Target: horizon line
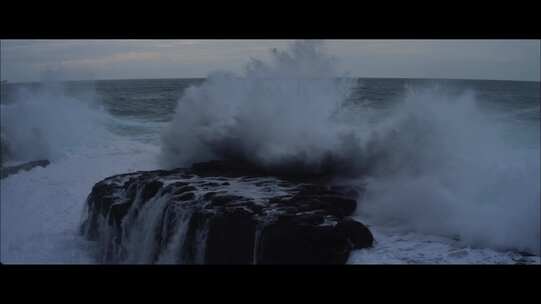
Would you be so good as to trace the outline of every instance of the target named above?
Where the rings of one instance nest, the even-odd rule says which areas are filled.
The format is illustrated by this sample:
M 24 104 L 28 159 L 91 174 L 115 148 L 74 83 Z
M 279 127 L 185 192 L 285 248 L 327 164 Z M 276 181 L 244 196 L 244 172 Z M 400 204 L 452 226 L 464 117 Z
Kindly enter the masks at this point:
M 391 77 L 387 76 L 381 77 L 371 77 L 356 76 L 352 77 L 334 77 L 337 78 L 370 79 L 386 79 L 391 80 L 395 79 L 406 80 L 442 80 L 465 81 L 497 81 L 520 82 L 541 82 L 541 80 L 527 80 L 505 79 L 494 79 L 472 78 L 442 78 L 438 77 L 434 78 L 410 77 L 399 77 L 395 76 Z M 141 78 L 112 78 L 90 79 L 84 79 L 62 80 L 56 82 L 81 82 L 104 81 L 122 81 L 145 80 L 204 80 L 208 78 L 208 76 L 203 77 L 173 77 Z M 0 82 L 3 84 L 25 84 L 42 83 L 44 82 L 39 80 L 27 81 L 11 81 L 3 79 Z

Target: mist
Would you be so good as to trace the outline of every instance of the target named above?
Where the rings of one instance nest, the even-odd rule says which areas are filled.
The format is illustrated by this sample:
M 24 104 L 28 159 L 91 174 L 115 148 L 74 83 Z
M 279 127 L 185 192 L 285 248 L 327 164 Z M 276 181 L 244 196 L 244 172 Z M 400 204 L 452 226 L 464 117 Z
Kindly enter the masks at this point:
M 86 90 L 77 94 L 69 94 L 64 84 L 53 79 L 47 79 L 35 86 L 18 88 L 14 93 L 12 101 L 1 105 L 2 161 L 22 162 L 43 159 L 53 161 L 63 157 L 84 146 L 94 146 L 104 142 L 107 135 L 104 124 L 108 118 L 108 114 L 100 107 L 93 90 Z

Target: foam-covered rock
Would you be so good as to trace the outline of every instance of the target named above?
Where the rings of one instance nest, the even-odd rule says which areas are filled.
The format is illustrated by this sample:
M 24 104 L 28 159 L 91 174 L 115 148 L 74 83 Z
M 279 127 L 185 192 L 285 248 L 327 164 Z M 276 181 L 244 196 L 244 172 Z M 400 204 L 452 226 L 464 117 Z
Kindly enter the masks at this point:
M 96 184 L 87 199 L 87 211 L 80 231 L 89 239 L 98 241 L 100 251 L 99 260 L 105 263 L 176 263 L 199 264 L 345 264 L 351 250 L 373 246 L 373 236 L 366 226 L 347 217 L 356 209 L 355 193 L 349 188 L 328 186 L 320 183 L 294 181 L 258 174 L 262 171 L 239 164 L 217 161 L 195 165 L 190 169 L 163 170 L 125 174 L 110 177 Z

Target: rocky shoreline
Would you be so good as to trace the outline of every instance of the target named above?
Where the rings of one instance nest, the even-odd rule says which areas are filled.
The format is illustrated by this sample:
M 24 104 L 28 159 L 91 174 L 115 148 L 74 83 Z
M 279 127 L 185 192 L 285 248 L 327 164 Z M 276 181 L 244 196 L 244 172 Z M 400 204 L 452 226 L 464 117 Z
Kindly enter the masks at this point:
M 352 250 L 371 247 L 374 241 L 372 234 L 365 225 L 350 218 L 356 208 L 357 190 L 348 187 L 331 185 L 325 177 L 307 176 L 278 175 L 233 161 L 213 161 L 195 164 L 189 169 L 162 170 L 121 174 L 104 179 L 95 185 L 87 199 L 81 232 L 87 239 L 97 241 L 99 250 L 98 261 L 102 263 L 121 263 L 226 264 L 345 264 Z

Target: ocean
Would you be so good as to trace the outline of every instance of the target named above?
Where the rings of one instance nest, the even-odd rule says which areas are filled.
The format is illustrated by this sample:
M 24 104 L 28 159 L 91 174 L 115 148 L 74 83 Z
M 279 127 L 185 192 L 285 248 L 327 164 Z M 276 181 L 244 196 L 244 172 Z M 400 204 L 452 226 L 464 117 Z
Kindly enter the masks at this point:
M 254 92 L 259 84 L 246 89 L 236 89 L 236 83 L 217 77 L 207 79 L 154 79 L 86 81 L 46 84 L 23 84 L 9 83 L 2 86 L 2 164 L 7 166 L 38 159 L 50 159 L 51 165 L 9 176 L 1 180 L 1 263 L 94 263 L 95 244 L 81 238 L 77 233 L 86 197 L 95 183 L 108 176 L 132 171 L 176 167 L 198 160 L 217 156 L 203 148 L 186 147 L 196 134 L 214 145 L 216 136 L 246 139 L 244 143 L 263 142 L 270 145 L 254 150 L 250 144 L 243 145 L 256 160 L 272 165 L 278 159 L 297 153 L 309 151 L 308 163 L 316 163 L 319 150 L 343 156 L 347 159 L 362 158 L 364 162 L 377 162 L 373 174 L 359 182 L 368 185 L 366 195 L 360 200 L 356 216 L 372 228 L 377 242 L 374 248 L 355 251 L 348 261 L 353 264 L 378 263 L 423 264 L 450 263 L 539 263 L 540 166 L 539 161 L 540 133 L 540 82 L 470 80 L 370 79 L 350 79 L 339 126 L 322 123 L 327 116 L 320 112 L 326 100 L 331 100 L 328 88 L 320 91 L 308 86 L 301 93 L 313 106 L 290 102 L 293 89 L 276 84 Z M 336 147 L 350 143 L 336 140 L 354 124 L 360 148 L 350 153 Z M 236 108 L 221 108 L 217 100 L 226 97 L 247 100 Z M 227 123 L 230 116 L 245 118 L 247 122 L 236 130 Z M 193 128 L 202 125 L 214 129 L 212 133 L 194 133 Z M 266 108 L 275 98 L 281 106 L 271 111 Z M 252 100 L 262 100 L 257 109 L 251 109 L 248 103 Z M 299 142 L 299 137 L 311 145 L 305 149 Z M 279 150 L 291 146 L 299 146 L 298 150 Z M 373 160 L 380 155 L 386 156 L 383 161 Z M 185 151 L 185 157 L 175 157 Z

